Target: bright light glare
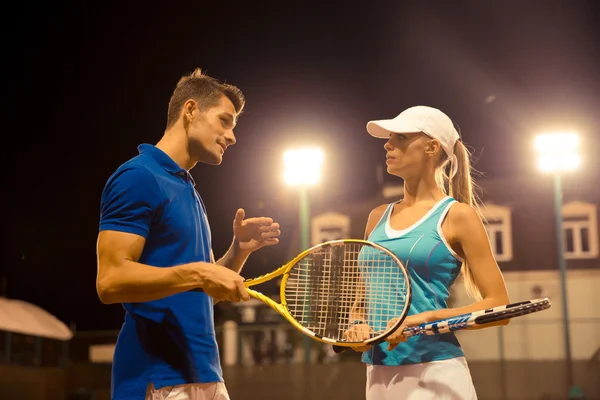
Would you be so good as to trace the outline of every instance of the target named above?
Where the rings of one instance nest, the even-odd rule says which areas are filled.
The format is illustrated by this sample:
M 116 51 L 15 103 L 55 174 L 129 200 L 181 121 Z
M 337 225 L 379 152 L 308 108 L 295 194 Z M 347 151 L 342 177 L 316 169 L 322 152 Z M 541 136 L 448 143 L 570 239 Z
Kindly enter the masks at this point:
M 573 152 L 577 150 L 579 146 L 579 136 L 573 133 L 549 133 L 547 134 L 542 134 L 537 136 L 535 142 L 536 149 L 541 153 L 553 153 L 569 151 Z
M 314 148 L 300 148 L 302 149 L 290 150 L 284 153 L 284 167 L 285 165 L 284 178 L 286 184 L 294 186 L 305 185 L 314 185 L 320 180 L 321 174 L 321 167 L 324 157 L 323 150 Z
M 571 171 L 577 169 L 581 163 L 581 159 L 579 155 L 575 154 L 567 154 L 563 155 L 545 155 L 541 156 L 538 160 L 538 166 L 541 170 L 545 172 L 566 171 Z
M 549 133 L 538 135 L 535 140 L 535 146 L 539 155 L 538 162 L 538 167 L 545 172 L 570 171 L 577 169 L 581 163 L 581 159 L 578 153 L 579 143 L 579 135 L 572 133 Z

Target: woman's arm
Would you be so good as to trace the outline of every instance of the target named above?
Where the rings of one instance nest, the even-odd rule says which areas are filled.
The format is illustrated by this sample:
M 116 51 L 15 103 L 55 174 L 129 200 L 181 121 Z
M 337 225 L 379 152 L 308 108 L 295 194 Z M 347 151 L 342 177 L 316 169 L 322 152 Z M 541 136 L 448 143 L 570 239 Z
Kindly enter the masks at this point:
M 450 235 L 449 241 L 467 262 L 474 280 L 481 294 L 482 299 L 467 306 L 463 307 L 431 311 L 429 322 L 507 304 L 510 302 L 509 297 L 501 271 L 493 255 L 490 243 L 486 231 L 479 215 L 473 208 L 465 204 L 458 203 L 450 208 L 447 218 L 448 226 L 448 231 Z M 495 325 L 508 325 L 509 319 L 501 322 L 478 327 L 478 329 Z

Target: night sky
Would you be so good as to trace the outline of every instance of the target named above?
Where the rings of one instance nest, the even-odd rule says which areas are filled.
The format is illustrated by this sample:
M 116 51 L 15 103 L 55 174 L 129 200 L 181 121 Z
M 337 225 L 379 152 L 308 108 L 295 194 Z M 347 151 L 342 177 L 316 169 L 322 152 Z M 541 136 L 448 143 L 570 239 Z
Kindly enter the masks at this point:
M 8 296 L 35 303 L 80 329 L 116 329 L 122 324 L 121 306 L 104 306 L 95 293 L 96 255 L 100 195 L 107 178 L 122 163 L 136 154 L 139 143 L 156 143 L 164 132 L 169 98 L 179 78 L 199 66 L 212 76 L 241 87 L 248 102 L 236 128 L 237 144 L 228 150 L 221 167 L 198 165 L 192 172 L 208 210 L 217 258 L 227 249 L 231 239 L 231 223 L 236 209 L 243 206 L 249 215 L 267 214 L 282 223 L 282 243 L 251 258 L 244 272 L 247 276 L 285 263 L 289 240 L 297 227 L 294 195 L 282 182 L 282 151 L 297 144 L 319 145 L 326 150 L 326 170 L 321 188 L 325 202 L 358 201 L 371 197 L 378 190 L 375 167 L 384 163 L 383 141 L 370 138 L 365 129 L 367 120 L 393 117 L 407 107 L 422 104 L 441 108 L 459 124 L 464 140 L 474 152 L 477 168 L 491 178 L 528 175 L 533 166 L 532 136 L 544 130 L 574 130 L 584 137 L 586 169 L 598 169 L 600 122 L 600 12 L 592 0 L 538 1 L 420 1 L 302 3 L 287 5 L 252 2 L 160 2 L 161 7 L 137 2 L 137 7 L 70 4 L 25 2 L 3 16 L 5 132 L 3 248 L 0 275 L 6 279 Z

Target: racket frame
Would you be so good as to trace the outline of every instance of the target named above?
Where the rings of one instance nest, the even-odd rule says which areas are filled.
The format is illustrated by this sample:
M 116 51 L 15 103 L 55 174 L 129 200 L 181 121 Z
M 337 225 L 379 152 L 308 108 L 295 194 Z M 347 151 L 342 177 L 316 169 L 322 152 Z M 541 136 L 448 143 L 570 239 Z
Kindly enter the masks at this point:
M 518 302 L 464 314 L 449 318 L 426 323 L 415 327 L 407 328 L 403 331 L 403 335 L 407 337 L 422 335 L 436 335 L 471 328 L 478 325 L 484 325 L 495 322 L 510 319 L 529 314 L 547 309 L 551 307 L 551 301 L 547 298 L 539 298 Z
M 376 243 L 360 239 L 340 239 L 338 240 L 333 240 L 318 244 L 302 252 L 289 262 L 282 266 L 268 273 L 258 277 L 245 280 L 244 283 L 250 296 L 264 303 L 282 315 L 287 321 L 304 334 L 314 339 L 323 343 L 344 347 L 354 347 L 364 345 L 372 345 L 383 342 L 390 335 L 402 324 L 408 313 L 412 298 L 412 290 L 411 281 L 407 269 L 398 257 L 386 248 Z M 312 253 L 316 252 L 320 249 L 326 247 L 343 245 L 345 244 L 360 244 L 373 247 L 383 252 L 391 258 L 403 272 L 406 284 L 405 305 L 402 315 L 398 316 L 398 319 L 392 328 L 377 336 L 358 342 L 340 341 L 324 337 L 303 326 L 292 316 L 287 307 L 285 293 L 286 283 L 292 268 L 302 259 Z M 255 290 L 249 288 L 271 280 L 279 276 L 283 276 L 280 286 L 280 304 L 257 290 Z

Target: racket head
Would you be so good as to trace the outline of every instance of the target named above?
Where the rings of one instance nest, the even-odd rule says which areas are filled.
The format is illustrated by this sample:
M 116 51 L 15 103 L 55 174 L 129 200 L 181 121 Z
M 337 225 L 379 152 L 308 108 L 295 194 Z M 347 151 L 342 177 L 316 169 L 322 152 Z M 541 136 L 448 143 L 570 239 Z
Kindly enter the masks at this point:
M 282 279 L 280 290 L 281 305 L 285 308 L 288 320 L 304 333 L 322 342 L 347 347 L 378 343 L 383 341 L 401 325 L 408 313 L 412 294 L 410 279 L 407 270 L 399 258 L 386 248 L 373 242 L 356 239 L 343 239 L 325 242 L 310 248 L 288 264 Z M 345 334 L 355 321 L 357 314 L 369 329 L 369 336 L 360 341 L 349 341 Z

